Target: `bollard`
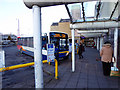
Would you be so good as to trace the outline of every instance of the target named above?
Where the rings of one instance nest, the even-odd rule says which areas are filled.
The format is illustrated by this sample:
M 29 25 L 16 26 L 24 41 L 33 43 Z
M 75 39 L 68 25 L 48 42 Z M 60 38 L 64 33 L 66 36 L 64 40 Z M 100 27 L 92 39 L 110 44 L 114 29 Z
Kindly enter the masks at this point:
M 58 62 L 55 58 L 55 79 L 58 79 Z

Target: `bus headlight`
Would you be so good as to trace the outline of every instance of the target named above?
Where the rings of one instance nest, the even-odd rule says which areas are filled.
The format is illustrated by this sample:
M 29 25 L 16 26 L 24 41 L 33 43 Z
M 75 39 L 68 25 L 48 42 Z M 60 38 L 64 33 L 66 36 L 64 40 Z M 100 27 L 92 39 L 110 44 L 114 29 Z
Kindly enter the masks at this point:
M 66 57 L 69 53 L 68 51 L 66 54 Z

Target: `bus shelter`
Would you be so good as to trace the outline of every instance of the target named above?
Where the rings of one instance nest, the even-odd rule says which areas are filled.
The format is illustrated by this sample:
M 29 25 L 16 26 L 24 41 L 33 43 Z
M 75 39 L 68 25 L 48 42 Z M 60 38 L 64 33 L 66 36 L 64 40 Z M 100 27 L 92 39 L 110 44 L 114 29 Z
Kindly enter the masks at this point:
M 65 5 L 67 11 L 70 18 L 71 24 L 70 26 L 72 34 L 72 72 L 75 72 L 75 54 L 74 45 L 75 41 L 74 36 L 75 35 L 74 30 L 76 29 L 80 31 L 78 32 L 84 35 L 84 36 L 90 33 L 89 36 L 93 36 L 94 38 L 94 34 L 91 34 L 94 33 L 96 33 L 97 36 L 100 37 L 106 32 L 102 30 L 107 30 L 108 33 L 108 31 L 109 29 L 114 28 L 114 55 L 116 58 L 117 60 L 118 52 L 118 28 L 120 27 L 119 23 L 120 17 L 119 8 L 120 4 L 119 0 L 108 1 L 104 0 L 23 0 L 25 4 L 28 8 L 32 8 L 33 10 L 33 17 L 34 41 L 34 52 L 35 70 L 35 76 L 36 88 L 43 88 L 43 79 L 42 62 L 42 54 L 41 41 L 41 7 L 45 7 L 57 5 Z M 96 1 L 95 10 L 95 16 L 90 19 L 86 19 L 88 18 L 85 16 L 87 11 L 85 11 L 84 3 L 86 2 L 90 2 L 92 1 Z M 74 13 L 72 12 L 73 10 L 71 6 L 72 5 L 81 5 L 82 9 L 82 17 L 80 18 L 75 18 L 77 17 L 75 13 L 77 13 L 78 15 L 81 14 L 77 12 L 77 9 Z M 101 47 L 102 45 L 103 39 L 101 38 Z M 117 65 L 117 61 L 114 65 L 115 66 Z M 80 11 L 79 8 L 78 11 Z M 91 33 L 91 30 L 93 32 Z M 96 38 L 98 39 L 100 38 Z M 41 42 L 38 42 L 39 41 Z

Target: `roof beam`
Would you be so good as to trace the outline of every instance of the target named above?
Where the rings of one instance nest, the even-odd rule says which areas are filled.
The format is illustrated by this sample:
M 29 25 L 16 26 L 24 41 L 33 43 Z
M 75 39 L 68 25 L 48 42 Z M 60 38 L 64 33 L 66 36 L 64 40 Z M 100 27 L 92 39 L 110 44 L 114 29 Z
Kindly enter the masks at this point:
M 82 9 L 83 19 L 85 23 L 85 14 L 84 5 L 82 1 L 81 5 L 82 3 Z
M 115 28 L 119 28 L 120 26 L 119 22 L 115 21 L 108 20 L 110 21 L 98 21 L 94 22 L 96 21 L 92 21 L 88 22 L 89 21 L 85 22 L 80 22 L 82 23 L 78 22 L 80 23 L 75 23 L 69 27 L 72 29 L 85 30 L 89 30 L 92 29 L 90 30 L 94 29 L 92 30 L 103 29 Z
M 108 31 L 108 29 L 104 30 L 81 30 L 77 32 L 80 33 L 86 33 L 84 34 L 91 33 L 107 33 Z
M 80 34 L 83 36 L 87 38 L 94 37 L 101 37 L 99 36 L 106 34 L 104 33 L 89 33 L 87 34 Z
M 98 20 L 98 17 L 100 13 L 101 2 L 100 1 L 97 7 L 97 10 L 96 21 Z
M 114 8 L 109 19 L 111 20 L 112 17 L 119 3 L 119 1 L 116 2 L 118 3 L 116 3 Z
M 103 29 L 105 30 L 80 30 L 76 32 L 79 32 L 77 33 L 86 37 L 99 37 L 99 36 L 107 34 L 109 31 L 108 29 Z

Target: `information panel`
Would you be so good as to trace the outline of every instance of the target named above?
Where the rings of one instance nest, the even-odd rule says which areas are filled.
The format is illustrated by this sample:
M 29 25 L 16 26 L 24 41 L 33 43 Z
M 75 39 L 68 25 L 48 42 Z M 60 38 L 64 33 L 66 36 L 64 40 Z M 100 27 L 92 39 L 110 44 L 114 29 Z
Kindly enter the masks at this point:
M 47 61 L 50 62 L 54 62 L 55 57 L 54 54 L 54 44 L 47 44 Z

